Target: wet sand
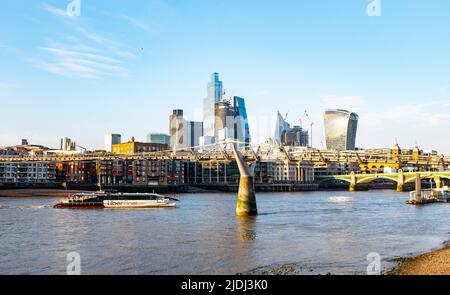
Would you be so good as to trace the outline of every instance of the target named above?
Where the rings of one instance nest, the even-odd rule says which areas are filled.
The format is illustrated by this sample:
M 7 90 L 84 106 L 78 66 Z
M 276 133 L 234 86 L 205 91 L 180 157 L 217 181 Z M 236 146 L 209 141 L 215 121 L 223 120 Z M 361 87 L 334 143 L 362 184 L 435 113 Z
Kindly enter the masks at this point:
M 58 189 L 7 189 L 5 190 L 0 190 L 0 198 L 5 197 L 13 197 L 17 198 L 26 197 L 65 197 L 71 194 L 83 192 L 84 191 L 78 191 Z
M 386 274 L 391 275 L 450 275 L 450 244 L 447 244 L 444 248 L 414 257 L 410 258 L 405 258 L 399 259 L 399 266 Z

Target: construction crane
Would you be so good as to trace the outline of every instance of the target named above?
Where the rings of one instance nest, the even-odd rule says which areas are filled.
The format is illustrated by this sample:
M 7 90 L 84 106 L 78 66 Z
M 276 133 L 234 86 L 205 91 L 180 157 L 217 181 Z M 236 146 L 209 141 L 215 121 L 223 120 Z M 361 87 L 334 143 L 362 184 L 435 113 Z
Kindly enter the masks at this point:
M 75 146 L 81 149 L 85 152 L 89 151 L 87 149 L 87 148 L 77 145 Z

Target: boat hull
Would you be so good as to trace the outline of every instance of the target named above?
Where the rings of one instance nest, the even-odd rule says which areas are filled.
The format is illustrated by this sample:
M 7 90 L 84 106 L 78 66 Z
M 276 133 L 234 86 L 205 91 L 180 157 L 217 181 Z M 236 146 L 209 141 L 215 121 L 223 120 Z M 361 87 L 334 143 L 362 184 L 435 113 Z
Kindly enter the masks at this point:
M 176 207 L 176 203 L 178 199 L 171 197 L 167 197 L 156 194 L 140 193 L 134 194 L 110 193 L 98 192 L 100 193 L 80 194 L 76 194 L 61 202 L 55 205 L 54 208 L 71 209 L 96 209 L 109 208 L 113 209 L 128 208 L 167 208 Z
M 176 203 L 175 202 L 165 201 L 151 201 L 145 200 L 141 201 L 135 200 L 131 201 L 121 200 L 108 200 L 103 202 L 104 207 L 110 209 L 121 209 L 125 208 L 130 209 L 136 208 L 134 209 L 145 208 L 165 208 L 176 207 Z

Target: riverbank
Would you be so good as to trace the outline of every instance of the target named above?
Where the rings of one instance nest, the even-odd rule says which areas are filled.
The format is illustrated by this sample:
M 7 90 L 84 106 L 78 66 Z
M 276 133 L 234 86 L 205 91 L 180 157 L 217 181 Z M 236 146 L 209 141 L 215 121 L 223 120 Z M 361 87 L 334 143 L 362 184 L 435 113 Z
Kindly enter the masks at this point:
M 390 275 L 450 275 L 450 245 L 448 242 L 444 248 L 440 249 L 414 257 L 408 258 L 402 258 L 397 260 L 398 266 L 385 274 Z
M 14 198 L 37 197 L 66 197 L 71 194 L 85 192 L 87 191 L 74 190 L 52 189 L 6 189 L 4 190 L 0 190 L 0 198 Z

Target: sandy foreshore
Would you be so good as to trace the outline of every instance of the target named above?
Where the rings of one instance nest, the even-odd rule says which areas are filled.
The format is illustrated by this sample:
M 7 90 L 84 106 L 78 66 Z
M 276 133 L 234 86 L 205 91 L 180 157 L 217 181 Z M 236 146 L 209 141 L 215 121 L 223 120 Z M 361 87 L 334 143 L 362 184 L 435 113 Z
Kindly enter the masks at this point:
M 450 275 L 450 244 L 446 244 L 444 248 L 414 257 L 410 258 L 403 258 L 398 260 L 399 266 L 387 273 L 389 275 Z
M 66 197 L 71 194 L 78 193 L 84 191 L 77 191 L 58 189 L 7 189 L 5 190 L 0 190 L 0 198 L 5 197 L 14 197 L 18 198 L 25 197 Z

